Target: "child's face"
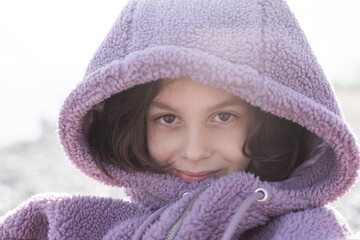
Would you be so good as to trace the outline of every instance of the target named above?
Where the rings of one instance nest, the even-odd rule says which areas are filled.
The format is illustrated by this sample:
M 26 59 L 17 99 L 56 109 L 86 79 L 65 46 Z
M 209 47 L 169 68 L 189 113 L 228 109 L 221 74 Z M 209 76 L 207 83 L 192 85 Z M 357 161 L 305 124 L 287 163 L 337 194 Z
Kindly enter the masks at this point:
M 173 81 L 165 80 L 163 87 L 158 96 L 155 97 L 149 108 L 147 124 L 148 134 L 147 142 L 149 151 L 152 157 L 161 164 L 172 163 L 171 173 L 175 174 L 187 182 L 200 181 L 206 178 L 223 176 L 235 171 L 241 171 L 246 169 L 250 160 L 242 154 L 242 147 L 251 126 L 253 118 L 253 109 L 246 104 L 243 100 L 221 89 L 194 81 L 189 78 L 183 78 Z

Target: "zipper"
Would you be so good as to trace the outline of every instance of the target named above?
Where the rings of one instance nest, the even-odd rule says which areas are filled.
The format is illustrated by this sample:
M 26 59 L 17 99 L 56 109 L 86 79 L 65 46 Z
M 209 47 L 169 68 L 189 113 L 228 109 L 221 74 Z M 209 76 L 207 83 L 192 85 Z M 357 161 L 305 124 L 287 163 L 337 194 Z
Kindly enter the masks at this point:
M 166 240 L 173 240 L 182 224 L 185 218 L 192 208 L 195 202 L 199 197 L 210 185 L 211 184 L 207 184 L 206 188 L 204 189 L 194 197 L 188 205 L 183 213 L 180 217 L 171 228 L 168 233 Z M 185 197 L 185 194 L 184 195 Z

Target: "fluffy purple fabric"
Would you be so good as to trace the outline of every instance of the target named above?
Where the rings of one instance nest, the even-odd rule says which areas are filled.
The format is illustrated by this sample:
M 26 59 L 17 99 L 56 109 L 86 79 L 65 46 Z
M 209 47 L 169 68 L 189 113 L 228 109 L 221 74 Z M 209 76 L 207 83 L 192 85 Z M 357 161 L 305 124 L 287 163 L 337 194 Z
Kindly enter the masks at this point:
M 235 235 L 250 239 L 345 239 L 352 235 L 344 222 L 332 211 L 322 206 L 339 198 L 354 184 L 359 166 L 359 150 L 352 134 L 342 117 L 332 89 L 316 60 L 298 23 L 283 0 L 132 0 L 126 6 L 90 62 L 83 80 L 66 100 L 61 110 L 59 122 L 60 139 L 66 153 L 76 167 L 92 178 L 109 185 L 125 187 L 133 202 L 128 204 L 119 200 L 83 197 L 52 197 L 40 196 L 23 205 L 3 219 L 0 228 L 0 239 L 129 239 L 150 213 L 159 208 L 170 204 L 157 220 L 144 231 L 143 239 L 165 239 L 169 231 L 192 200 L 206 184 L 211 184 L 197 199 L 176 234 L 175 239 L 220 239 L 237 208 L 258 187 L 266 188 L 270 197 L 264 202 L 255 202 L 248 210 L 236 230 Z M 249 174 L 241 172 L 217 179 L 209 179 L 188 184 L 173 175 L 148 173 L 127 173 L 111 165 L 106 165 L 106 169 L 115 179 L 108 178 L 95 166 L 85 139 L 92 115 L 89 111 L 93 108 L 101 109 L 101 102 L 112 95 L 136 85 L 162 78 L 177 78 L 188 76 L 194 80 L 221 88 L 268 112 L 298 123 L 308 129 L 312 134 L 307 144 L 308 160 L 288 180 L 276 183 L 263 182 Z M 330 147 L 319 154 L 315 154 L 321 144 Z M 180 197 L 186 192 L 190 192 L 186 197 Z

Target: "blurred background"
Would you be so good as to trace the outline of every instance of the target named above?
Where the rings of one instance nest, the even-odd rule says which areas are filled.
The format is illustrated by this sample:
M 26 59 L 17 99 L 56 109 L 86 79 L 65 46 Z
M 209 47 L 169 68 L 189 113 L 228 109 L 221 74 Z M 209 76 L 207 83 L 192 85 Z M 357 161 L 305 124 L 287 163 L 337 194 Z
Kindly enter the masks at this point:
M 1 0 L 0 5 L 0 108 L 1 112 L 0 123 L 0 217 L 33 194 L 44 192 L 65 192 L 90 195 L 124 197 L 122 190 L 111 188 L 98 183 L 84 176 L 71 165 L 64 155 L 57 139 L 56 127 L 59 108 L 66 97 L 81 79 L 91 57 L 105 36 L 126 2 L 125 0 L 78 0 L 74 1 L 68 0 L 57 1 L 51 0 Z M 360 0 L 288 0 L 288 4 L 298 19 L 328 79 L 333 85 L 346 120 L 356 136 L 360 136 L 360 16 Z M 354 232 L 360 231 L 360 187 L 358 182 L 355 187 L 339 201 L 333 204 L 346 218 Z

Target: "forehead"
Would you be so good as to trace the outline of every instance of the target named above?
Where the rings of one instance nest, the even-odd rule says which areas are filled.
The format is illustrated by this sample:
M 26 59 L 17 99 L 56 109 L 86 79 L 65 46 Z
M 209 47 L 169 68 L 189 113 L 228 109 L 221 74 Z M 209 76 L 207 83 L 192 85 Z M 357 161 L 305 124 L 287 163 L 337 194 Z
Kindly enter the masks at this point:
M 197 81 L 192 80 L 190 77 L 184 77 L 177 79 L 164 79 L 162 82 L 162 87 L 160 92 L 155 99 L 168 98 L 187 98 L 194 97 L 198 98 L 211 96 L 211 99 L 224 98 L 222 99 L 234 98 L 241 99 L 226 91 L 220 88 L 202 83 Z
M 240 98 L 222 89 L 191 80 L 190 78 L 181 78 L 179 79 L 165 79 L 160 93 L 155 97 L 150 106 L 150 109 L 158 108 L 171 110 L 172 111 L 185 111 L 189 112 L 196 111 L 213 111 L 217 109 L 231 106 L 238 107 L 245 110 L 248 106 L 248 104 Z

